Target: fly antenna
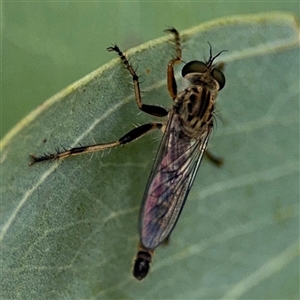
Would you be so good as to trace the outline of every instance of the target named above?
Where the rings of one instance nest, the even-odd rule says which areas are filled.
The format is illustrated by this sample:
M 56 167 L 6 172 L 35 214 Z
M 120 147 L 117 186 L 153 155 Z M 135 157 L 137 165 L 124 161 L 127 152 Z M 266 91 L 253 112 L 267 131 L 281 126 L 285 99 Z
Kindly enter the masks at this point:
M 207 42 L 209 45 L 210 50 L 209 51 L 210 54 L 209 59 L 207 62 L 207 67 L 211 67 L 213 63 L 214 60 L 222 53 L 227 51 L 229 50 L 223 50 L 219 52 L 219 53 L 214 56 L 212 54 L 212 48 L 211 44 L 207 41 Z

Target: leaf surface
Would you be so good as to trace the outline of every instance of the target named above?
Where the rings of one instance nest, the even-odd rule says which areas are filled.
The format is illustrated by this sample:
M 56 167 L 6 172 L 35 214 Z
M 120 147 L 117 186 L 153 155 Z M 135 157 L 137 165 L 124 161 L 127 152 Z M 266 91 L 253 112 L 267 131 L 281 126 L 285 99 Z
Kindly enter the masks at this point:
M 253 16 L 239 16 L 213 21 L 182 32 L 184 61 L 208 59 L 208 41 L 212 44 L 214 53 L 226 49 L 219 59 L 225 63 L 226 86 L 218 96 L 217 127 L 210 141 L 210 150 L 224 158 L 225 164 L 220 170 L 204 160 L 180 219 L 173 233 L 169 246 L 161 247 L 157 250 L 149 277 L 139 285 L 131 276 L 131 266 L 137 243 L 137 224 L 139 207 L 161 133 L 153 133 L 129 145 L 103 153 L 88 154 L 59 161 L 28 166 L 30 152 L 39 155 L 64 147 L 114 141 L 133 128 L 133 124 L 142 124 L 153 120 L 150 115 L 138 114 L 129 75 L 117 58 L 59 93 L 39 107 L 12 130 L 1 143 L 2 196 L 1 215 L 1 298 L 20 299 L 153 299 L 157 298 L 172 299 L 299 298 L 299 290 L 299 34 L 298 25 L 291 15 L 275 13 Z M 166 65 L 175 52 L 168 35 L 126 52 L 142 78 L 143 102 L 151 104 L 159 104 L 168 108 L 173 104 L 166 90 Z M 181 73 L 177 67 L 177 79 Z

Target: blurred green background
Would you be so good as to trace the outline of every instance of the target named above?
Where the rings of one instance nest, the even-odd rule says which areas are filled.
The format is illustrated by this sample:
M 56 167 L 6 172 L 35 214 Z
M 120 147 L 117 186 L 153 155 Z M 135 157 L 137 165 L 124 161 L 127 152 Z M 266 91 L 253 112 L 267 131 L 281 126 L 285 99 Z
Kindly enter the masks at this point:
M 268 1 L 255 2 L 243 1 L 233 2 L 229 1 L 217 2 L 210 1 L 180 2 L 155 2 L 141 1 L 129 2 L 125 1 L 113 2 L 79 2 L 65 1 L 60 3 L 48 2 L 1 2 L 2 64 L 1 137 L 5 135 L 15 124 L 36 107 L 55 93 L 99 67 L 115 57 L 104 49 L 112 43 L 118 43 L 123 50 L 163 35 L 163 29 L 173 26 L 180 30 L 187 28 L 212 19 L 230 15 L 265 12 L 277 10 L 291 12 L 299 17 L 300 6 L 299 1 Z

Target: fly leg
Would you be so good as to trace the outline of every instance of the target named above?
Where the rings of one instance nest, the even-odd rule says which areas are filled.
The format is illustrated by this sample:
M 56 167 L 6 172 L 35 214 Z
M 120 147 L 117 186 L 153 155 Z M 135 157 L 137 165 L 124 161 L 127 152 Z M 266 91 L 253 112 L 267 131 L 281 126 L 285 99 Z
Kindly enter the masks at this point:
M 38 162 L 60 159 L 92 152 L 101 151 L 119 146 L 120 145 L 124 145 L 133 141 L 143 136 L 147 133 L 155 129 L 161 129 L 164 123 L 156 122 L 154 123 L 148 123 L 135 128 L 130 131 L 115 142 L 107 143 L 82 146 L 71 148 L 67 150 L 62 151 L 58 151 L 53 154 L 46 154 L 42 156 L 36 156 L 31 153 L 31 165 L 32 165 Z
M 136 102 L 140 110 L 151 115 L 159 117 L 164 117 L 168 115 L 168 111 L 162 107 L 154 105 L 150 105 L 144 104 L 142 103 L 140 87 L 139 78 L 132 66 L 130 65 L 128 60 L 124 54 L 119 48 L 116 44 L 115 46 L 109 47 L 106 49 L 111 52 L 112 51 L 116 52 L 129 72 L 132 78 L 134 86 L 134 89 Z
M 205 153 L 206 157 L 214 164 L 218 167 L 221 167 L 223 163 L 223 159 L 219 157 L 217 157 L 214 155 L 208 150 L 206 150 Z
M 171 28 L 164 31 L 173 34 L 174 38 L 176 54 L 175 58 L 171 59 L 168 64 L 167 69 L 167 85 L 168 91 L 172 99 L 175 100 L 177 96 L 177 86 L 174 74 L 174 65 L 179 64 L 181 61 L 182 52 L 179 32 L 174 28 Z

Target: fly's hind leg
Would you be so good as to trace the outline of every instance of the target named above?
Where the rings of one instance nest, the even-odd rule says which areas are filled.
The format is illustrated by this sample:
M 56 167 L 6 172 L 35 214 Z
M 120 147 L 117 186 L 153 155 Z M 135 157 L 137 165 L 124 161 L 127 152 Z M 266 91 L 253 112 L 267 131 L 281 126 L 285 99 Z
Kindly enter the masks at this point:
M 176 54 L 175 58 L 171 59 L 168 64 L 167 69 L 167 85 L 168 91 L 173 100 L 175 100 L 177 96 L 177 86 L 174 74 L 174 65 L 179 64 L 181 61 L 182 54 L 180 38 L 179 32 L 174 28 L 171 28 L 164 31 L 173 34 L 174 38 Z
M 134 89 L 136 102 L 140 110 L 151 115 L 159 117 L 163 117 L 168 115 L 168 111 L 162 107 L 154 105 L 150 105 L 144 104 L 142 103 L 140 87 L 139 78 L 137 74 L 122 51 L 121 51 L 117 45 L 110 47 L 106 49 L 111 52 L 112 51 L 116 52 L 124 64 L 126 68 L 129 72 L 132 78 L 134 86 Z
M 154 123 L 150 123 L 142 125 L 133 129 L 129 132 L 116 141 L 114 142 L 101 144 L 97 144 L 85 146 L 76 147 L 66 150 L 62 151 L 58 151 L 53 154 L 46 154 L 42 156 L 36 156 L 31 153 L 31 165 L 32 165 L 38 162 L 60 159 L 92 152 L 101 151 L 119 146 L 120 145 L 124 145 L 133 141 L 141 137 L 147 133 L 155 129 L 161 129 L 164 123 L 156 122 Z
M 206 159 L 207 157 L 210 161 L 211 162 L 217 166 L 217 167 L 221 167 L 222 166 L 224 161 L 223 160 L 222 158 L 218 157 L 213 154 L 208 150 L 206 150 L 205 153 Z

